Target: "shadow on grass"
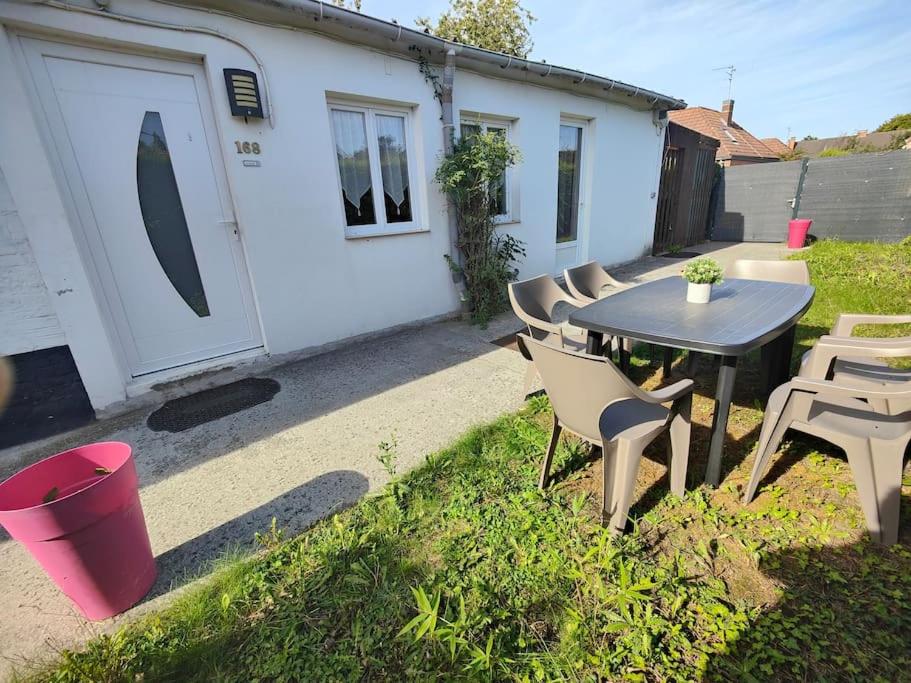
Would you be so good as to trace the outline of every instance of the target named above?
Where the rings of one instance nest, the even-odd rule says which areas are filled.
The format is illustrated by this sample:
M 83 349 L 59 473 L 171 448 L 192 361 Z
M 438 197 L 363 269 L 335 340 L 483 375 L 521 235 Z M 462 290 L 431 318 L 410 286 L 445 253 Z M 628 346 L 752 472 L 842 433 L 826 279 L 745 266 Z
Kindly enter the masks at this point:
M 782 586 L 781 596 L 774 605 L 766 607 L 753 626 L 729 646 L 726 652 L 711 659 L 706 674 L 707 680 L 728 681 L 784 681 L 835 680 L 890 681 L 909 680 L 911 649 L 908 645 L 908 635 L 911 631 L 911 553 L 907 549 L 909 525 L 903 524 L 905 547 L 885 548 L 867 541 L 841 546 L 796 546 L 765 555 L 760 565 L 763 572 Z M 906 515 L 909 498 L 903 500 Z

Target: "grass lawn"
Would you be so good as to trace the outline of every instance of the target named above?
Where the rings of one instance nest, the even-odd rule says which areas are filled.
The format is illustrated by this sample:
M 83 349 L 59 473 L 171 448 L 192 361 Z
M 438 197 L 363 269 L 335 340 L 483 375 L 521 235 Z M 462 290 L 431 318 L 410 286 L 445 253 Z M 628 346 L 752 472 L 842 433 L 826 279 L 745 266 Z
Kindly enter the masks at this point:
M 522 412 L 475 430 L 375 496 L 287 541 L 276 530 L 263 534 L 263 553 L 227 563 L 167 609 L 74 652 L 65 652 L 50 669 L 28 675 L 45 680 L 206 680 L 267 681 L 380 680 L 658 681 L 673 680 L 911 680 L 911 477 L 905 476 L 901 543 L 886 550 L 867 541 L 850 471 L 841 451 L 805 436 L 785 443 L 751 506 L 740 505 L 763 412 L 755 397 L 759 359 L 749 357 L 740 372 L 725 451 L 722 486 L 714 491 L 703 486 L 714 374 L 706 362 L 698 378 L 688 496 L 681 500 L 668 494 L 662 442 L 655 443 L 642 469 L 630 533 L 614 539 L 598 525 L 601 465 L 581 443 L 564 439 L 555 464 L 557 482 L 543 493 L 536 488 L 538 468 L 549 435 L 550 409 L 546 398 L 532 398 Z M 827 329 L 839 311 L 899 313 L 911 311 L 911 240 L 902 245 L 852 245 L 826 241 L 797 256 L 809 262 L 818 296 L 799 329 L 799 354 Z M 657 385 L 660 372 L 639 355 L 633 364 L 636 380 L 649 387 Z M 378 452 L 392 469 L 395 447 L 386 443 Z

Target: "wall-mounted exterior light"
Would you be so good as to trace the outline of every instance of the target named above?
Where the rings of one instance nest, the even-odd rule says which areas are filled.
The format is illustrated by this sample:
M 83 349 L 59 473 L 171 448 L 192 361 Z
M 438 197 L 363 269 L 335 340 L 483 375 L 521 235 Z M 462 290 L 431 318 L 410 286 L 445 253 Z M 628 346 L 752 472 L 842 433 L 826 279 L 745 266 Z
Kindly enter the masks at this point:
M 264 118 L 262 102 L 255 72 L 237 69 L 224 69 L 224 74 L 232 116 Z

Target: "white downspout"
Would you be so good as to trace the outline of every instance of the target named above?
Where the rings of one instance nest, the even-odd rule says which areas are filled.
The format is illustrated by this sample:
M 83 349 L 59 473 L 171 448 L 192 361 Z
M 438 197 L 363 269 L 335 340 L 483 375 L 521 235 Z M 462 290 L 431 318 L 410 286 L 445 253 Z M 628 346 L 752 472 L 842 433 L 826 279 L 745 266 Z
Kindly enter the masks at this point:
M 453 94 L 455 71 L 455 50 L 450 47 L 447 51 L 445 59 L 440 100 L 442 111 L 442 128 L 444 139 L 444 152 L 447 156 L 453 151 L 455 130 L 453 107 Z M 458 223 L 457 216 L 451 201 L 449 201 L 447 213 L 450 243 L 450 260 L 457 265 L 461 265 L 461 256 L 458 246 Z M 452 279 L 457 291 L 463 309 L 465 309 L 466 303 L 464 279 L 461 274 L 453 270 Z

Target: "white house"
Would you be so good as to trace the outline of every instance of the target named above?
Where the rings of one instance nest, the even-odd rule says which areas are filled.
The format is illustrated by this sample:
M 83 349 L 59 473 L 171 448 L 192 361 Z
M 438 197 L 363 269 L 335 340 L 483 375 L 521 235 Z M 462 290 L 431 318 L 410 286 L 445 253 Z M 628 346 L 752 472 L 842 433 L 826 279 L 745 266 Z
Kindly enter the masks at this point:
M 93 408 L 110 411 L 161 382 L 268 354 L 304 353 L 343 339 L 452 314 L 459 309 L 458 294 L 443 256 L 452 250 L 446 201 L 432 181 L 448 130 L 474 126 L 501 129 L 521 150 L 523 162 L 508 172 L 500 199 L 502 229 L 525 242 L 521 275 L 562 272 L 563 267 L 595 258 L 607 265 L 632 260 L 651 248 L 666 111 L 685 106 L 679 100 L 607 78 L 446 42 L 407 28 L 312 0 L 86 0 L 48 1 L 0 0 L 0 212 L 0 352 L 26 364 L 30 354 L 66 346 Z M 572 168 L 559 184 L 575 208 L 558 216 L 558 154 L 562 148 Z

